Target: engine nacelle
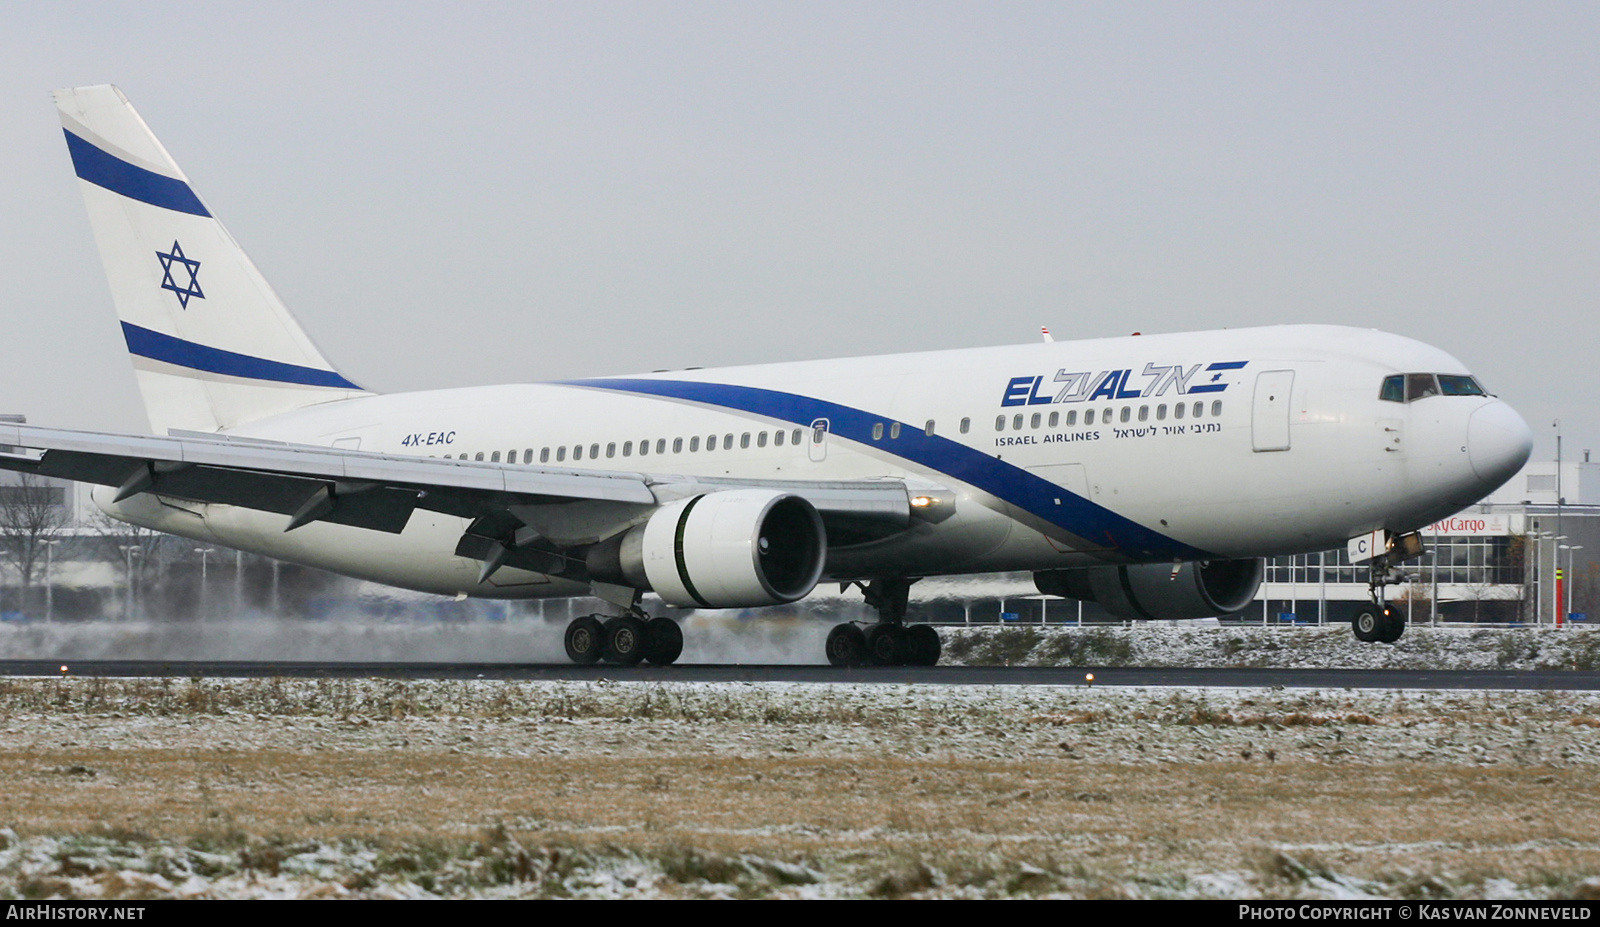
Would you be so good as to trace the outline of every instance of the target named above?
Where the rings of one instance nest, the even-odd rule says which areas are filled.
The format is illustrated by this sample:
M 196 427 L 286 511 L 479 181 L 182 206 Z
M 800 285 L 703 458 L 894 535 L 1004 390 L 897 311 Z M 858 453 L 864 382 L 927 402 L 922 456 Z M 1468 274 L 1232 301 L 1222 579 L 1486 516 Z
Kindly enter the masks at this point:
M 1185 619 L 1218 616 L 1241 611 L 1251 603 L 1263 577 L 1263 562 L 1259 559 L 1180 563 L 1175 573 L 1172 564 L 1143 564 L 1035 572 L 1035 586 L 1044 594 L 1095 602 L 1115 617 L 1134 619 Z
M 651 589 L 667 603 L 683 607 L 751 607 L 790 603 L 808 595 L 821 577 L 827 542 L 821 517 L 811 503 L 802 497 L 774 490 L 751 489 L 720 491 L 672 502 L 654 512 L 648 522 L 625 533 L 616 552 L 618 569 L 631 586 Z

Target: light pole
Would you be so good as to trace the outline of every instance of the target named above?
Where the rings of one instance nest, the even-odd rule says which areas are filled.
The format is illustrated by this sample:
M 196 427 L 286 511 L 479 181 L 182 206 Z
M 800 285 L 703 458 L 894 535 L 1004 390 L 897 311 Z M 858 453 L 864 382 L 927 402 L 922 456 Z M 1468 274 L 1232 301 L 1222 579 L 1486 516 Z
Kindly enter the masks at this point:
M 46 623 L 51 623 L 53 616 L 53 551 L 56 545 L 60 544 L 61 540 L 46 540 L 41 543 L 45 546 L 47 555 L 45 575 L 46 613 L 45 617 Z
M 195 548 L 195 552 L 201 554 L 202 566 L 199 593 L 199 602 L 200 620 L 204 622 L 207 597 L 207 571 L 208 555 L 214 552 L 214 548 Z
M 132 620 L 135 602 L 135 579 L 133 567 L 133 558 L 142 553 L 141 545 L 135 544 L 119 545 L 125 556 L 127 575 L 127 584 L 125 598 L 125 611 L 124 620 Z

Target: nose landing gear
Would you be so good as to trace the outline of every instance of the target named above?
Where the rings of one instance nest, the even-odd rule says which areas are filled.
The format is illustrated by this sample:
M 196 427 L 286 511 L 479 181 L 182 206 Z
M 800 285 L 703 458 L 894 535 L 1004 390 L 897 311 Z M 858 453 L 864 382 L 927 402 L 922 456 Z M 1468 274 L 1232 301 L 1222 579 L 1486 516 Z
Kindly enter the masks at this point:
M 1394 643 L 1403 635 L 1406 625 L 1404 616 L 1384 602 L 1384 589 L 1385 585 L 1407 582 L 1407 577 L 1400 571 L 1375 562 L 1369 573 L 1369 596 L 1373 604 L 1359 611 L 1352 621 L 1353 634 L 1362 642 Z

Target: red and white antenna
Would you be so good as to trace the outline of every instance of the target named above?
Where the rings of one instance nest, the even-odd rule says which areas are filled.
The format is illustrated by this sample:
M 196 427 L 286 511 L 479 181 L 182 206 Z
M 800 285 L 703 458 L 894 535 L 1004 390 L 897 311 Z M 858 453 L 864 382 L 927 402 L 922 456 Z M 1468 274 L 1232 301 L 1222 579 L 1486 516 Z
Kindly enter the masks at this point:
M 1041 326 L 1040 330 L 1044 343 L 1053 343 L 1054 339 L 1051 334 L 1047 326 Z

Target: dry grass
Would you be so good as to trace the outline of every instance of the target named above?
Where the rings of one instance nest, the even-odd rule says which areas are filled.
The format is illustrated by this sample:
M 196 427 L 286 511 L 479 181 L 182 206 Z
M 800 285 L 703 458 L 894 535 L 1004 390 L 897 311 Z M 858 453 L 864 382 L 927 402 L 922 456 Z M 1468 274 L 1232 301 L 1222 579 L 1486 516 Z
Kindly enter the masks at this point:
M 1593 699 L 1557 694 L 1261 693 L 1225 696 L 1195 692 L 793 687 L 275 681 L 249 682 L 10 680 L 0 684 L 0 819 L 17 847 L 48 837 L 140 848 L 188 848 L 171 886 L 209 865 L 217 876 L 279 877 L 360 894 L 403 883 L 442 893 L 580 894 L 596 879 L 623 894 L 1082 895 L 1226 894 L 1204 880 L 1224 874 L 1233 891 L 1277 897 L 1321 893 L 1333 880 L 1374 893 L 1420 897 L 1473 895 L 1498 878 L 1535 894 L 1574 894 L 1600 869 L 1600 798 L 1586 787 L 1596 765 Z M 48 866 L 0 865 L 0 892 L 17 895 L 154 892 L 149 885 L 63 849 Z M 332 845 L 331 875 L 308 876 L 302 861 Z

